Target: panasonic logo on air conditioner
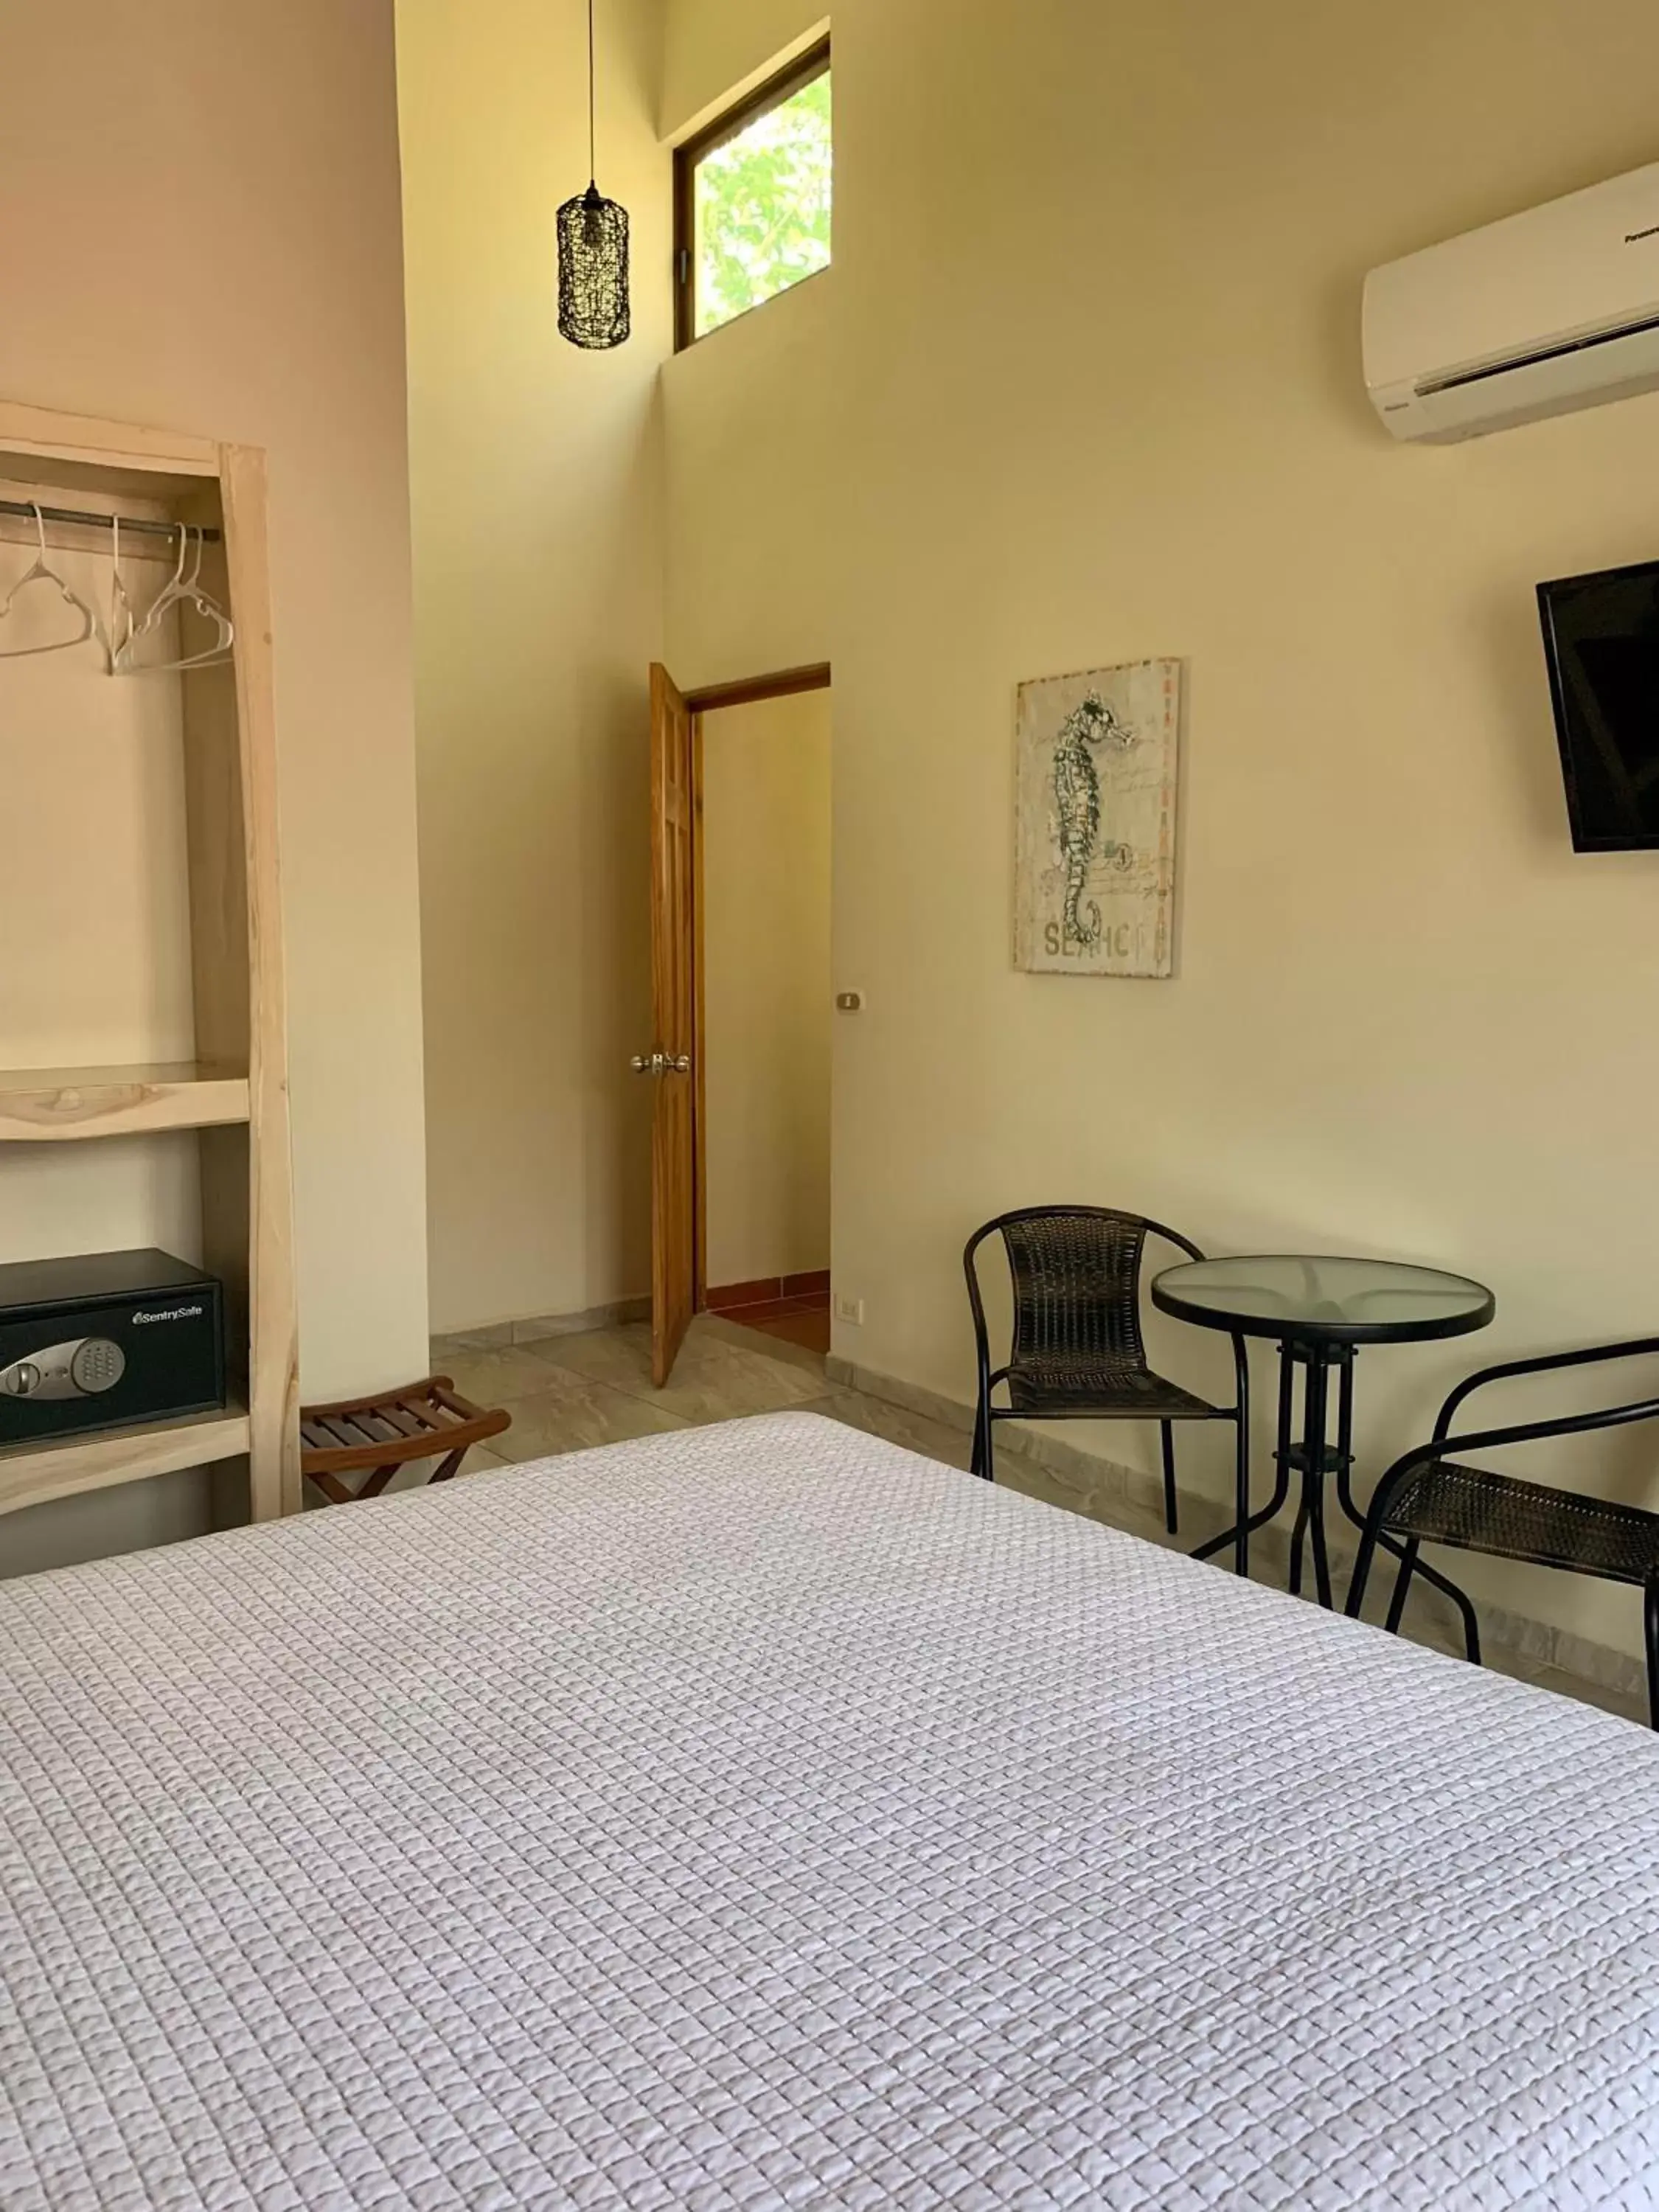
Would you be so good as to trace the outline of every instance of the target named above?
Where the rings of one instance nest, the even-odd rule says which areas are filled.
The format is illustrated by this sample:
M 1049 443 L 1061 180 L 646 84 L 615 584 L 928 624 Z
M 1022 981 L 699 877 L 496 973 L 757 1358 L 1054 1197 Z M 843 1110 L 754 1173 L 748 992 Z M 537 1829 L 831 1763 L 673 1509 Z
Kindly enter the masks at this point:
M 1364 374 L 1373 404 L 1396 439 L 1457 440 L 1659 387 L 1659 163 L 1389 263 L 1366 277 L 1363 313 Z

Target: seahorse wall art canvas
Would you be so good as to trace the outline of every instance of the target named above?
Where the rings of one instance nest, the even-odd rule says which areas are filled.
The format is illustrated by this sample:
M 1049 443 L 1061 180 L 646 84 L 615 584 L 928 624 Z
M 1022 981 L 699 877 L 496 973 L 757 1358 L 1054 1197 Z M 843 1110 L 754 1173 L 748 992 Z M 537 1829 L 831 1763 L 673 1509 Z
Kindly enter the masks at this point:
M 1030 682 L 1019 685 L 1017 708 L 1015 964 L 1027 971 L 1167 979 L 1172 973 L 1178 741 L 1181 716 L 1182 663 L 1158 659 Z

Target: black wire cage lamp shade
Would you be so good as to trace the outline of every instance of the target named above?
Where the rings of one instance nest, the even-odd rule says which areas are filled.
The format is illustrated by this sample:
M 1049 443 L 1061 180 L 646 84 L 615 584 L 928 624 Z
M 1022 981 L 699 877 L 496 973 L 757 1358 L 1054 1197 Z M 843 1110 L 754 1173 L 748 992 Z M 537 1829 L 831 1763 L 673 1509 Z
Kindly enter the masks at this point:
M 630 335 L 629 284 L 629 217 L 622 206 L 600 194 L 592 180 L 585 192 L 562 204 L 557 213 L 559 292 L 558 327 L 565 339 L 581 349 L 605 349 L 622 344 Z
M 593 0 L 587 0 L 590 152 L 590 180 L 586 191 L 560 205 L 556 216 L 559 290 L 558 327 L 566 340 L 583 349 L 607 349 L 623 343 L 630 334 L 629 280 L 629 218 L 624 209 L 599 193 L 596 181 L 594 108 L 595 60 Z

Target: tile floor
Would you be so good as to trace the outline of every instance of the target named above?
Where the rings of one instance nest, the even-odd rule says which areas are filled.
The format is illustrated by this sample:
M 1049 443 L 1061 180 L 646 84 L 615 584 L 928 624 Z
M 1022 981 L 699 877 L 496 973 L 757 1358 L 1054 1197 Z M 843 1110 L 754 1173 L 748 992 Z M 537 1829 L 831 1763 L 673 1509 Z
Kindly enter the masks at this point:
M 831 1341 L 831 1293 L 828 1275 L 793 1277 L 732 1287 L 728 1291 L 712 1289 L 707 1293 L 710 1307 L 721 1316 L 761 1334 L 780 1338 L 801 1348 L 828 1355 Z
M 969 1439 L 964 1431 L 828 1381 L 823 1351 L 708 1313 L 696 1318 L 666 1389 L 652 1389 L 648 1326 L 640 1322 L 499 1346 L 455 1335 L 433 1340 L 433 1370 L 450 1375 L 461 1393 L 484 1405 L 505 1405 L 513 1415 L 512 1429 L 469 1455 L 467 1469 L 538 1458 L 746 1414 L 787 1409 L 810 1410 L 878 1435 L 965 1472 Z M 1142 1511 L 1108 1489 L 1085 1497 L 1004 1443 L 998 1462 L 999 1480 L 1066 1510 L 1079 1510 L 1151 1540 L 1189 1547 L 1210 1529 L 1184 1529 L 1177 1540 L 1166 1537 L 1160 1516 Z M 1641 1705 L 1559 1671 L 1493 1653 L 1493 1662 L 1557 1692 L 1589 1699 L 1639 1723 Z M 1440 1641 L 1431 1628 L 1423 1640 Z
M 784 1304 L 778 1311 L 752 1316 L 736 1310 L 730 1317 L 752 1330 L 825 1356 L 830 1352 L 831 1339 L 831 1315 L 827 1295 L 822 1298 L 805 1299 Z

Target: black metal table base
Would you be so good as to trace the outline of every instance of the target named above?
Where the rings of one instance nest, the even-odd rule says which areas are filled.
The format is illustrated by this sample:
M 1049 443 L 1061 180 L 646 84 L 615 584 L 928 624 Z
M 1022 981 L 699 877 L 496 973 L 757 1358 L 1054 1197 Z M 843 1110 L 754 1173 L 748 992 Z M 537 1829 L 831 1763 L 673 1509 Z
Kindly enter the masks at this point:
M 1325 1516 L 1326 1483 L 1334 1475 L 1340 1509 L 1356 1528 L 1364 1528 L 1364 1517 L 1356 1506 L 1352 1492 L 1354 1346 L 1348 1344 L 1284 1340 L 1279 1345 L 1280 1364 L 1273 1492 L 1267 1504 L 1195 1549 L 1193 1557 L 1203 1560 L 1231 1547 L 1237 1573 L 1249 1575 L 1249 1537 L 1285 1510 L 1294 1481 L 1299 1488 L 1291 1542 L 1288 1589 L 1298 1595 L 1304 1587 L 1305 1558 L 1311 1558 L 1315 1595 L 1321 1606 L 1333 1609 L 1334 1601 Z M 1467 1625 L 1472 1613 L 1462 1592 L 1419 1558 L 1413 1570 L 1456 1602 Z M 1296 1435 L 1294 1379 L 1298 1364 L 1304 1370 L 1300 1437 Z M 1378 1542 L 1401 1563 L 1405 1547 L 1385 1535 Z M 1335 1436 L 1329 1437 L 1334 1381 Z
M 1352 1346 L 1283 1341 L 1279 1346 L 1280 1364 L 1273 1492 L 1267 1504 L 1196 1549 L 1193 1556 L 1201 1560 L 1231 1547 L 1237 1573 L 1249 1573 L 1249 1538 L 1253 1532 L 1276 1519 L 1288 1503 L 1293 1480 L 1299 1479 L 1300 1487 L 1291 1542 L 1289 1586 L 1294 1594 L 1301 1591 L 1305 1549 L 1310 1547 L 1316 1595 L 1328 1608 L 1333 1602 L 1324 1515 L 1325 1477 L 1334 1471 L 1343 1506 L 1352 1515 L 1348 1479 L 1351 1459 L 1353 1353 Z M 1295 1437 L 1294 1376 L 1298 1362 L 1305 1367 L 1301 1439 Z M 1337 1438 L 1334 1452 L 1328 1443 L 1332 1369 L 1337 1370 Z

